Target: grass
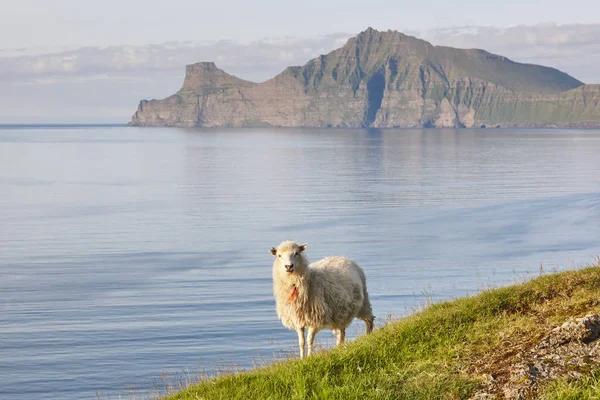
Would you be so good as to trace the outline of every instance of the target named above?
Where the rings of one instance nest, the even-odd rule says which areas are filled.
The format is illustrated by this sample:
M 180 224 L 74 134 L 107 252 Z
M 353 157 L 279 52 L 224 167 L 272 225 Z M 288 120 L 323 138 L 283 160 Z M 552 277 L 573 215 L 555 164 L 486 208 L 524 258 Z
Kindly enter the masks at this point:
M 594 372 L 590 377 L 583 378 L 578 381 L 570 381 L 566 379 L 562 379 L 552 383 L 546 387 L 542 395 L 544 399 L 551 400 L 593 400 L 600 399 L 600 369 Z
M 583 269 L 541 276 L 526 283 L 486 291 L 476 296 L 431 305 L 427 309 L 378 329 L 372 335 L 359 337 L 345 347 L 321 352 L 306 359 L 295 359 L 245 372 L 234 373 L 198 383 L 168 397 L 169 400 L 184 399 L 354 399 L 467 399 L 484 386 L 491 377 L 497 382 L 506 382 L 517 353 L 532 347 L 555 326 L 559 325 L 570 317 L 578 317 L 592 312 L 600 313 L 600 264 Z M 596 373 L 578 381 L 560 380 L 540 389 L 544 399 L 573 399 L 600 398 L 600 373 Z

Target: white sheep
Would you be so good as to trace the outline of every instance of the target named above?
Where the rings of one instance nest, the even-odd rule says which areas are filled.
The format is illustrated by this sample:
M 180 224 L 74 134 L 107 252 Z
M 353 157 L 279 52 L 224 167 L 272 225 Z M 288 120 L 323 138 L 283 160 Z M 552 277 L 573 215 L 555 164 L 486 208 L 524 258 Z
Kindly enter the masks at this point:
M 305 356 L 305 330 L 308 329 L 308 355 L 311 355 L 315 334 L 322 329 L 332 329 L 337 338 L 336 345 L 343 343 L 345 339 L 345 330 L 355 317 L 361 319 L 366 323 L 367 334 L 372 331 L 374 318 L 368 295 L 364 271 L 353 261 L 344 257 L 328 257 L 309 265 L 303 253 L 308 244 L 299 245 L 292 241 L 286 241 L 270 251 L 276 257 L 273 266 L 273 280 L 277 314 L 285 327 L 296 330 L 299 338 L 300 358 Z

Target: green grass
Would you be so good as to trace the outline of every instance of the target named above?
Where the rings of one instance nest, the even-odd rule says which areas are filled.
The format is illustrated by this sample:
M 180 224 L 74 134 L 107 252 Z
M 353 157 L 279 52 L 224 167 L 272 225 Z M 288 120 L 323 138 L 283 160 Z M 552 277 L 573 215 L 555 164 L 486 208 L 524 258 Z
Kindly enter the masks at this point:
M 552 328 L 572 316 L 578 317 L 591 312 L 600 312 L 600 265 L 579 270 L 545 275 L 523 284 L 486 291 L 476 296 L 432 305 L 425 310 L 376 330 L 372 335 L 359 337 L 345 347 L 321 352 L 304 360 L 294 359 L 247 372 L 235 373 L 199 383 L 172 395 L 168 399 L 431 399 L 467 399 L 483 385 L 484 377 L 491 375 L 498 381 L 507 380 L 509 367 L 517 352 L 531 347 Z M 554 382 L 543 390 L 548 399 L 572 399 L 599 398 L 600 373 L 576 382 L 564 381 Z
M 562 379 L 547 386 L 543 392 L 543 398 L 547 400 L 595 400 L 600 399 L 600 370 L 596 370 L 590 377 L 583 378 L 577 381 L 570 381 L 566 379 Z

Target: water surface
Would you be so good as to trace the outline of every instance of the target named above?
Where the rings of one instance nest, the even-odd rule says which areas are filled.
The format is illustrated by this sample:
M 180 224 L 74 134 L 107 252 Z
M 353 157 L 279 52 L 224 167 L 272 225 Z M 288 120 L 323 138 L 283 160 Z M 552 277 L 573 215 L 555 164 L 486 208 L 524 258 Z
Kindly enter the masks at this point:
M 600 251 L 600 130 L 313 130 L 285 129 L 211 130 L 111 127 L 13 127 L 0 127 L 0 399 L 82 399 L 104 394 L 146 393 L 164 370 L 175 372 L 232 363 L 245 367 L 294 349 L 297 337 L 278 323 L 271 291 L 271 247 L 286 239 L 308 242 L 309 259 L 338 254 L 354 258 L 366 271 L 374 310 L 380 324 L 389 314 L 404 315 L 422 302 L 427 294 L 438 300 L 474 293 L 489 284 L 499 285 L 537 273 L 539 267 L 562 269 L 593 261 Z M 334 342 L 328 331 L 316 336 L 320 344 L 330 345 Z M 358 323 L 350 328 L 350 338 L 364 329 Z

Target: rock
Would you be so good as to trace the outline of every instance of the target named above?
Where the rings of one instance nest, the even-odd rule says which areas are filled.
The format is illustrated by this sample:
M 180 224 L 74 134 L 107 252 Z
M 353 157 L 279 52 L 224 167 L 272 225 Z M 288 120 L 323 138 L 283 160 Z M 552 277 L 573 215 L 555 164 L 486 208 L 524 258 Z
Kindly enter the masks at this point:
M 487 382 L 485 390 L 478 394 L 484 396 L 490 393 L 501 393 L 508 400 L 518 400 L 532 398 L 543 383 L 562 377 L 568 377 L 576 379 L 589 375 L 593 368 L 597 368 L 600 358 L 600 314 L 590 314 L 583 317 L 569 320 L 559 326 L 554 328 L 533 348 L 518 355 L 518 361 L 510 367 L 510 377 L 508 382 L 500 383 L 493 381 Z
M 502 127 L 600 127 L 600 85 L 586 85 L 566 74 L 551 68 L 528 64 L 520 64 L 482 50 L 469 50 L 435 46 L 425 41 L 394 31 L 380 32 L 370 28 L 347 41 L 343 47 L 314 59 L 301 67 L 289 67 L 275 77 L 263 83 L 248 82 L 228 74 L 211 62 L 188 65 L 183 86 L 177 93 L 163 100 L 142 100 L 130 123 L 139 126 L 220 126 L 237 127 L 260 126 L 311 127 L 470 127 L 479 126 Z
M 478 393 L 469 400 L 492 400 L 496 399 L 497 396 L 494 395 L 490 393 Z
M 556 347 L 571 342 L 578 342 L 589 343 L 597 339 L 600 335 L 600 316 L 596 314 L 590 314 L 580 318 L 566 322 L 559 327 L 553 329 L 549 336 L 545 340 L 546 345 L 550 347 Z

